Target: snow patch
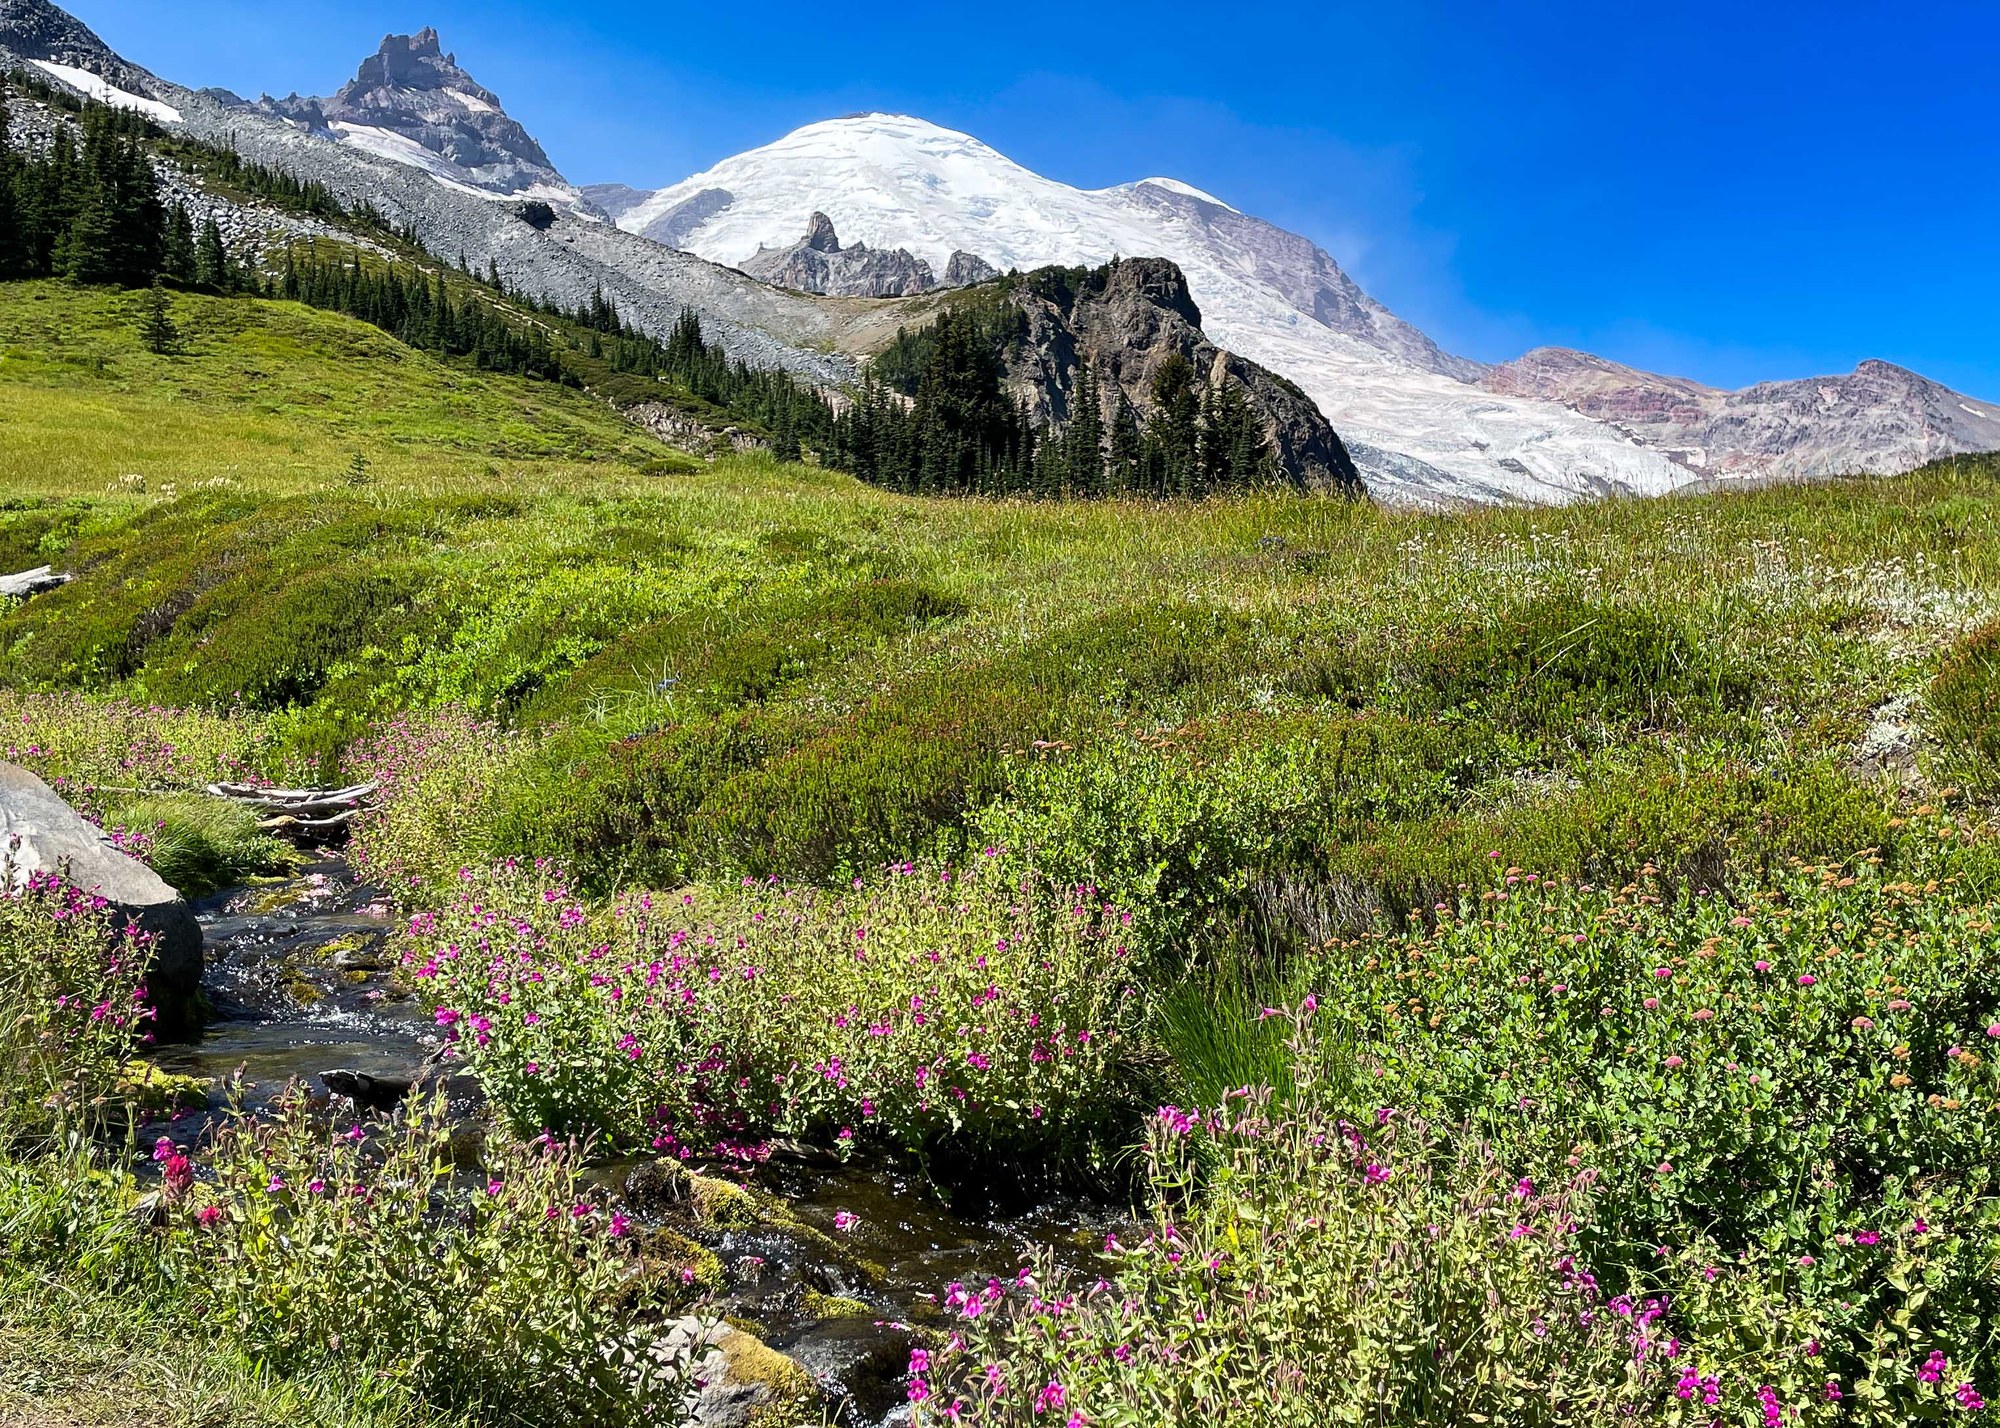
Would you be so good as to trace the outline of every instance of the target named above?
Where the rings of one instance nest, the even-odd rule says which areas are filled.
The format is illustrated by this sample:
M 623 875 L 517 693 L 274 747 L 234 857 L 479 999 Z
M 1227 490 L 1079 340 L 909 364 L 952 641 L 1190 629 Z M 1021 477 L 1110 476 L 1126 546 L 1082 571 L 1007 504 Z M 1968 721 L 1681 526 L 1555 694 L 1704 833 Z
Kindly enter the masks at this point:
M 478 113 L 492 114 L 501 112 L 497 107 L 472 94 L 456 90 L 447 90 L 448 94 L 471 112 Z
M 502 194 L 464 181 L 464 169 L 409 137 L 380 127 L 337 121 L 330 126 L 341 143 L 378 157 L 424 171 L 444 188 L 488 201 L 503 202 L 539 199 L 559 208 L 574 209 L 580 200 L 576 191 L 541 182 Z
M 184 122 L 182 112 L 167 104 L 122 90 L 90 71 L 41 59 L 30 61 L 46 73 L 96 101 L 116 107 L 135 111 L 157 122 L 177 124 Z

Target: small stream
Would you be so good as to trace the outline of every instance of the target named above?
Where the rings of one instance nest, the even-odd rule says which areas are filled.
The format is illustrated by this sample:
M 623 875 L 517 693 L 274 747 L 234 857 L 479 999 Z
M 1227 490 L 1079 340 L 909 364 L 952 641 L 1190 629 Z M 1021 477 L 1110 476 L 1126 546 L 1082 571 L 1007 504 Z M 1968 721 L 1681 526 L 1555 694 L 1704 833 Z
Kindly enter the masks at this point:
M 1054 1246 L 1061 1258 L 1082 1269 L 1118 1219 L 1104 1205 L 1061 1199 L 1019 1214 L 985 1218 L 956 1215 L 932 1186 L 899 1164 L 805 1164 L 777 1160 L 756 1170 L 756 1186 L 780 1197 L 794 1225 L 764 1224 L 747 1230 L 695 1232 L 726 1268 L 726 1287 L 699 1310 L 753 1328 L 760 1339 L 804 1365 L 839 1407 L 835 1421 L 855 1428 L 904 1422 L 901 1381 L 912 1339 L 896 1323 L 929 1318 L 932 1298 L 954 1279 L 975 1282 L 1012 1274 L 1033 1247 Z M 205 986 L 216 1015 L 197 1041 L 159 1048 L 154 1059 L 169 1072 L 212 1079 L 216 1087 L 201 1118 L 212 1122 L 225 1111 L 223 1086 L 234 1076 L 246 1110 L 267 1108 L 295 1081 L 321 1092 L 320 1074 L 336 1069 L 407 1078 L 439 1043 L 425 1006 L 395 987 L 394 912 L 379 890 L 360 881 L 342 856 L 322 851 L 283 881 L 210 897 L 197 905 L 208 947 Z M 446 1082 L 453 1113 L 472 1127 L 483 1113 L 479 1087 L 469 1076 Z M 643 1161 L 602 1167 L 597 1178 L 615 1188 Z M 826 1317 L 827 1298 L 849 1301 L 843 1314 Z M 181 1139 L 196 1128 L 186 1115 L 173 1128 Z M 835 1225 L 842 1214 L 856 1218 L 844 1231 Z

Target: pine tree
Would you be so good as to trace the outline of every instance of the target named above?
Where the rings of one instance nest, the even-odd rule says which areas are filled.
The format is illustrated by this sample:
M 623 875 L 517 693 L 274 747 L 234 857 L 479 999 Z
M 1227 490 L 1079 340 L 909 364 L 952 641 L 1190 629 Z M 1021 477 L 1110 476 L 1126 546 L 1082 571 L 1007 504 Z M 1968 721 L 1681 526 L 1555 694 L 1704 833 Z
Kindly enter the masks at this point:
M 185 202 L 177 200 L 169 214 L 162 266 L 166 275 L 181 284 L 193 284 L 196 280 L 197 258 L 195 235 L 191 216 Z
M 195 270 L 197 284 L 225 292 L 232 291 L 236 284 L 233 267 L 218 224 L 211 215 L 204 223 L 197 246 Z
M 157 276 L 144 303 L 140 333 L 142 341 L 150 353 L 162 356 L 175 356 L 181 352 L 181 334 L 171 315 L 171 306 L 165 290 Z
M 22 165 L 18 162 L 11 143 L 10 119 L 4 87 L 0 87 L 0 278 L 19 276 L 23 273 L 25 256 L 16 188 Z

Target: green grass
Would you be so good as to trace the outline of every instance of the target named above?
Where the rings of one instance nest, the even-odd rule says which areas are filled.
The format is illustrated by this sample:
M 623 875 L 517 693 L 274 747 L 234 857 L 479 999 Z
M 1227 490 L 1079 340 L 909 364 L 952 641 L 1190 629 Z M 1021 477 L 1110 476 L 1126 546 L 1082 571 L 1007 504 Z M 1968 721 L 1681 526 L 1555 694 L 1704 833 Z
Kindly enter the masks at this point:
M 1554 870 L 1605 875 L 1659 856 L 1698 879 L 1850 846 L 1892 803 L 1851 755 L 1877 706 L 1927 690 L 1965 628 L 1990 607 L 2000 557 L 1989 499 L 1994 463 L 1966 461 L 1901 478 L 1685 499 L 1426 517 L 1287 495 L 1161 505 L 937 501 L 897 497 L 816 468 L 734 457 L 696 470 L 583 394 L 437 363 L 360 324 L 283 303 L 178 297 L 191 355 L 163 360 L 140 351 L 128 297 L 43 283 L 0 286 L 0 549 L 77 568 L 76 584 L 0 616 L 0 687 L 101 693 L 268 718 L 267 758 L 336 777 L 344 750 L 376 720 L 452 704 L 524 731 L 485 808 L 460 811 L 464 857 L 519 851 L 560 855 L 594 887 L 740 871 L 819 877 L 980 837 L 979 825 L 1074 842 L 1071 872 L 1186 896 L 1196 919 L 1240 916 L 1258 880 L 1318 883 L 1322 900 L 1395 911 L 1455 882 L 1503 834 Z M 1040 811 L 1052 784 L 1095 787 L 1098 828 L 1055 830 Z M 1100 838 L 1158 820 L 1153 866 L 1121 866 Z M 1212 776 L 1227 784 L 1221 807 L 1194 812 L 1175 801 Z M 1976 749 L 1958 701 L 1942 703 L 1941 739 Z

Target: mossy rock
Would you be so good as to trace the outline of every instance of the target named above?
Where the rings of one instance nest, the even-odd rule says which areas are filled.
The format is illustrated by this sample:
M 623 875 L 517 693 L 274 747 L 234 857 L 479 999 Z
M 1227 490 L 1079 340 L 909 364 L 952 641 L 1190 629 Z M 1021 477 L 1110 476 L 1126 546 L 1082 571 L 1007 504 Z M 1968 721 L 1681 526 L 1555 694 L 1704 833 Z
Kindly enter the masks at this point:
M 646 1232 L 636 1241 L 637 1257 L 631 1273 L 620 1286 L 614 1301 L 623 1314 L 680 1314 L 696 1297 L 722 1289 L 726 1270 L 715 1253 L 671 1229 L 658 1228 Z
M 825 1293 L 809 1288 L 804 1291 L 801 1302 L 804 1312 L 816 1319 L 824 1320 L 873 1318 L 878 1313 L 873 1307 L 859 1300 Z
M 121 1068 L 115 1088 L 115 1095 L 142 1113 L 163 1114 L 185 1109 L 198 1108 L 205 1104 L 212 1084 L 208 1079 L 170 1073 L 149 1062 L 133 1060 Z
M 723 1335 L 715 1347 L 725 1366 L 721 1381 L 750 1400 L 747 1415 L 741 1420 L 746 1428 L 798 1428 L 823 1421 L 823 1401 L 819 1387 L 802 1366 L 752 1336 L 732 1329 Z
M 732 1182 L 691 1173 L 686 1180 L 696 1222 L 710 1229 L 742 1230 L 754 1227 L 766 1219 L 758 1198 L 747 1189 Z

